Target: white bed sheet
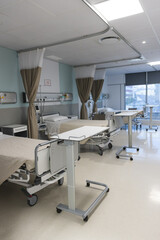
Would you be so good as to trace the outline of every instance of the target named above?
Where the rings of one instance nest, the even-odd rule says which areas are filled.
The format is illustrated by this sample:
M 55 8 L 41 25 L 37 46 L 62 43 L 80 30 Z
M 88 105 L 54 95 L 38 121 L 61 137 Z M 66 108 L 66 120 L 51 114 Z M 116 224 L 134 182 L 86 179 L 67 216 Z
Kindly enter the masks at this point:
M 79 119 L 75 120 L 71 120 L 66 122 L 61 122 L 60 128 L 59 132 L 60 130 L 60 134 L 61 133 L 75 129 L 80 127 L 87 126 L 105 127 L 108 127 L 108 120 L 88 120 Z

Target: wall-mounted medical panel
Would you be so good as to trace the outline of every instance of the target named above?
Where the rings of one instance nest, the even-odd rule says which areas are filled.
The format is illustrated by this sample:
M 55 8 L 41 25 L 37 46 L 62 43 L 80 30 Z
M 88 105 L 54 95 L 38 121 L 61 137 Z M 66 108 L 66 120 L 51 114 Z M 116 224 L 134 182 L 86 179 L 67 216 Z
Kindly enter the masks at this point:
M 43 92 L 41 93 L 37 93 L 35 101 L 36 103 L 41 102 L 56 102 L 71 101 L 73 100 L 73 97 L 72 93 L 57 93 L 47 92 Z M 28 97 L 27 99 L 26 93 L 23 93 L 23 102 L 28 102 Z
M 0 104 L 13 104 L 17 102 L 17 96 L 16 92 L 0 92 Z

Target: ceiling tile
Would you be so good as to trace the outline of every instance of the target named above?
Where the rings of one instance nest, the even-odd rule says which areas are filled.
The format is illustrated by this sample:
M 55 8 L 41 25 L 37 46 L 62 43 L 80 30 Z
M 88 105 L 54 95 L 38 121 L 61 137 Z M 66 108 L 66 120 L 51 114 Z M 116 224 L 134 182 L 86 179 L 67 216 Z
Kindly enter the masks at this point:
M 9 48 L 16 50 L 31 48 L 64 41 L 75 38 L 102 31 L 107 29 L 107 25 L 81 0 L 60 0 L 56 1 L 50 0 L 0 0 L 0 45 Z M 99 41 L 100 37 L 115 36 L 117 35 L 111 30 L 105 34 L 90 38 L 51 47 L 47 49 L 52 52 L 52 54 L 61 58 L 64 63 L 75 65 L 81 65 L 93 63 L 110 61 L 110 64 L 104 64 L 98 65 L 98 67 L 102 66 L 107 68 L 110 73 L 126 72 L 153 71 L 153 69 L 146 64 L 142 64 L 143 61 L 147 62 L 150 61 L 160 60 L 160 30 L 159 26 L 160 18 L 160 0 L 140 0 L 144 9 L 144 13 L 117 20 L 111 21 L 110 24 L 132 45 L 143 55 L 145 59 L 140 61 L 140 65 L 135 65 L 129 66 L 130 63 L 135 64 L 135 61 L 126 61 L 114 62 L 117 60 L 123 60 L 127 58 L 134 58 L 139 55 L 123 41 L 119 41 L 115 44 L 107 42 L 100 45 Z M 126 67 L 118 66 L 125 63 Z M 146 44 L 140 43 L 145 40 Z

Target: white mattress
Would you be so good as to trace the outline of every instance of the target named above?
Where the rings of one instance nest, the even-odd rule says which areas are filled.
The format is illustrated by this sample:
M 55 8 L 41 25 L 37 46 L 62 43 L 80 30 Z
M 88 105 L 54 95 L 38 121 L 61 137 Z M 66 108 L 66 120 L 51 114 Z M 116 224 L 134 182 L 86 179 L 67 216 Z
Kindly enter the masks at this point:
M 12 174 L 21 166 L 25 163 L 28 170 L 30 170 L 34 168 L 35 164 L 34 150 L 36 146 L 45 141 L 39 140 L 26 138 L 16 137 L 5 135 L 1 135 L 0 138 L 0 184 L 1 184 Z

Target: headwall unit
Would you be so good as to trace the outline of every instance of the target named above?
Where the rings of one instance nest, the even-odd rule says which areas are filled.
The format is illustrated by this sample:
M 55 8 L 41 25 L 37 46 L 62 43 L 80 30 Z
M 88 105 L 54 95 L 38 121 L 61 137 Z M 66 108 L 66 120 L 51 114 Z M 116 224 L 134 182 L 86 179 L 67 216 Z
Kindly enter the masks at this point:
M 0 104 L 13 104 L 17 102 L 17 96 L 16 92 L 7 92 L 3 91 L 5 92 L 0 92 Z
M 39 93 L 39 91 L 36 96 L 35 103 L 42 102 L 59 102 L 68 101 L 72 101 L 73 97 L 72 93 L 61 93 L 47 92 L 43 92 Z M 23 94 L 23 100 L 24 102 L 28 102 L 28 99 L 25 92 Z

